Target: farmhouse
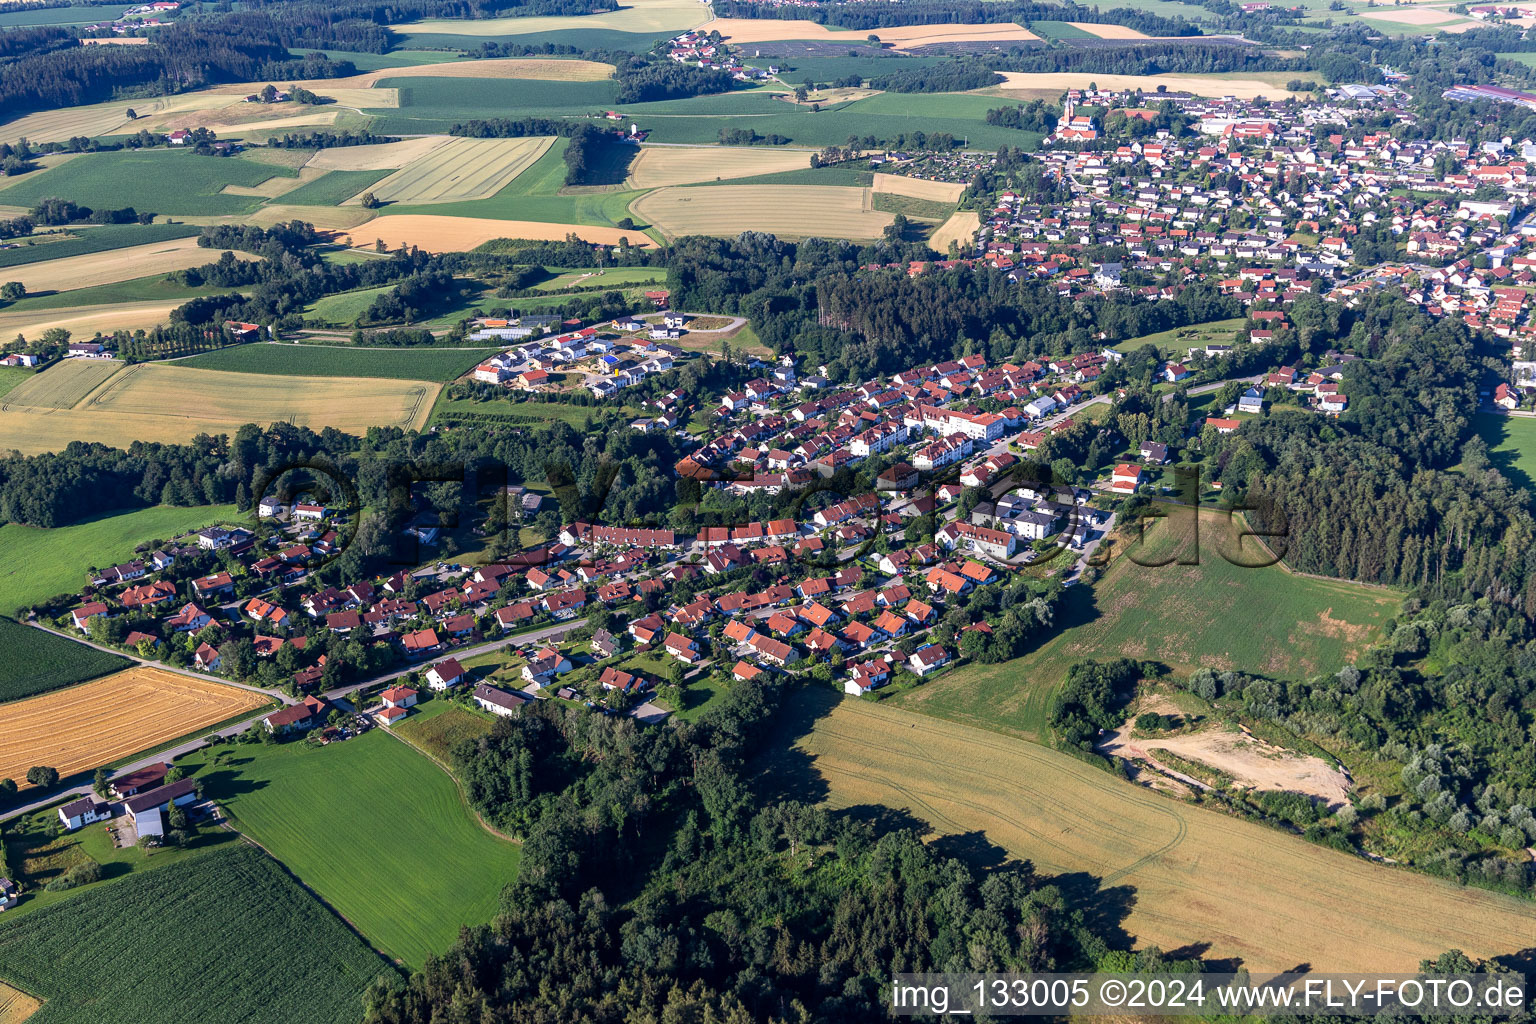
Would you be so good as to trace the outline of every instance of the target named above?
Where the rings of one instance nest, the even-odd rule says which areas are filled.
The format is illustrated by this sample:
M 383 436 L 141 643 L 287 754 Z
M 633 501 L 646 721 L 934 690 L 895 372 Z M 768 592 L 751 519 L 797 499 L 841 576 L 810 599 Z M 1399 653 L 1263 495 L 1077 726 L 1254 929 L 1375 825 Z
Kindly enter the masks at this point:
M 111 794 L 120 799 L 133 796 L 162 785 L 169 769 L 168 763 L 160 762 L 112 780 L 109 790 Z
M 197 781 L 191 778 L 186 778 L 143 794 L 130 798 L 124 802 L 124 810 L 140 838 L 161 835 L 165 832 L 166 819 L 165 815 L 172 806 L 182 806 L 197 801 Z
M 88 796 L 67 804 L 58 809 L 58 814 L 64 828 L 70 832 L 87 824 L 110 819 L 112 815 L 110 806 L 106 803 Z

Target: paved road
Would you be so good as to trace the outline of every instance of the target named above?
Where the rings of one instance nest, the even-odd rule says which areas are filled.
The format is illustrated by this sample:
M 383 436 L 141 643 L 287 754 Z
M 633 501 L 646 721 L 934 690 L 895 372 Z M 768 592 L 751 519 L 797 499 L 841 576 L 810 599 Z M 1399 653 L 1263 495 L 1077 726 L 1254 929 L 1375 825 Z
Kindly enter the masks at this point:
M 227 739 L 242 732 L 271 712 L 261 711 L 233 724 L 124 765 L 113 773 L 122 774 L 164 761 L 169 762 L 180 756 L 207 746 L 206 737 L 214 734 Z M 583 617 L 525 633 L 509 636 L 445 654 L 445 657 L 470 658 L 510 645 L 538 642 L 567 632 L 586 624 Z M 83 796 L 92 791 L 90 783 L 86 782 L 65 789 L 52 791 L 46 795 L 0 813 L 0 821 L 27 814 L 64 799 Z M 330 702 L 361 689 L 391 681 L 423 668 L 426 663 L 419 663 L 362 681 L 355 681 L 326 692 L 323 696 Z M 129 655 L 134 661 L 193 677 L 266 694 L 286 704 L 294 703 L 285 694 L 150 662 Z M 98 645 L 88 645 L 112 653 L 123 653 Z

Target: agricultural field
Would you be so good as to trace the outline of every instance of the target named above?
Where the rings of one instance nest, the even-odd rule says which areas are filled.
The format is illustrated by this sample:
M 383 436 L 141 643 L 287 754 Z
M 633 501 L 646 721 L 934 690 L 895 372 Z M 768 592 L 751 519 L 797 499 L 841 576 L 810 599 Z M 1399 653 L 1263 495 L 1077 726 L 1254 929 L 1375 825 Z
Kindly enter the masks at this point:
M 593 61 L 552 57 L 512 57 L 401 64 L 370 69 L 352 77 L 300 81 L 301 86 L 331 95 L 337 90 L 375 89 L 382 82 L 419 77 L 567 82 L 590 82 L 608 80 L 614 73 L 614 65 Z M 251 82 L 249 86 L 223 87 L 243 92 L 257 84 Z
M 1030 29 L 1041 37 L 1054 40 L 1059 39 L 1076 39 L 1099 38 L 1092 33 L 1073 23 L 1057 21 L 1031 21 L 1029 25 Z
M 368 378 L 446 382 L 459 377 L 500 349 L 409 348 L 405 349 L 308 345 L 249 344 L 231 347 L 178 360 L 176 365 L 191 368 L 278 376 Z
M 929 236 L 928 243 L 931 249 L 945 254 L 952 243 L 963 252 L 968 251 L 980 226 L 979 214 L 974 211 L 956 211 Z
M 62 310 L 22 308 L 18 310 L 12 308 L 0 309 L 0 336 L 13 340 L 17 334 L 33 338 L 54 327 L 66 329 L 74 336 L 88 338 L 97 333 L 124 330 L 148 329 L 166 321 L 172 311 L 185 300 L 178 299 L 173 301 L 159 300 L 135 302 L 115 302 L 96 305 L 72 306 Z
M 1307 94 L 1290 92 L 1283 85 L 1254 76 L 1228 77 L 1218 75 L 1180 74 L 1133 75 L 1125 74 L 1077 72 L 1000 72 L 1006 80 L 1002 85 L 984 90 L 985 95 L 1021 99 L 1043 98 L 1057 100 L 1068 88 L 1086 88 L 1091 82 L 1108 89 L 1142 89 L 1149 93 L 1162 84 L 1169 91 L 1185 91 L 1202 96 L 1213 97 L 1232 96 L 1239 99 L 1253 99 L 1261 96 L 1278 101 L 1294 96 L 1304 98 Z
M 647 246 L 653 244 L 643 231 L 578 224 L 419 214 L 402 214 L 380 217 L 352 230 L 348 236 L 353 246 L 371 246 L 378 239 L 391 249 L 410 244 L 433 252 L 468 251 L 488 241 L 501 238 L 560 241 L 572 233 L 592 243 L 617 244 L 624 240 L 635 246 Z
M 32 378 L 35 374 L 35 370 L 31 368 L 19 367 L 0 367 L 0 399 L 9 392 Z
M 964 184 L 935 181 L 880 172 L 873 175 L 873 188 L 875 192 L 941 203 L 953 204 L 959 201 L 966 188 Z
M 1302 679 L 1339 669 L 1380 639 L 1384 625 L 1401 607 L 1402 595 L 1394 590 L 1294 575 L 1280 565 L 1246 569 L 1223 558 L 1223 550 L 1240 560 L 1257 560 L 1257 545 L 1251 540 L 1239 545 L 1230 523 L 1214 511 L 1201 512 L 1198 522 L 1187 513 L 1176 520 L 1159 520 L 1149 527 L 1146 541 L 1130 545 L 1124 532 L 1117 538 L 1115 559 L 1096 584 L 1071 588 L 1057 619 L 1067 627 L 1023 657 L 998 665 L 972 664 L 892 699 L 911 710 L 1032 740 L 1047 740 L 1045 717 L 1050 698 L 1073 663 L 1090 658 L 1126 657 L 1161 661 L 1181 677 L 1197 668 L 1238 669 L 1279 679 Z M 1200 564 L 1152 567 L 1136 563 L 1197 556 Z
M 1072 896 L 1102 910 L 1139 947 L 1155 944 L 1168 951 L 1200 943 L 1204 958 L 1236 958 L 1251 972 L 1286 971 L 1300 964 L 1326 964 L 1338 971 L 1413 971 L 1420 960 L 1456 947 L 1477 958 L 1511 953 L 1530 946 L 1530 903 L 1381 865 L 1220 813 L 1176 802 L 1059 751 L 884 705 L 807 691 L 783 723 L 795 735 L 764 771 L 806 799 L 820 798 L 834 808 L 882 806 L 905 809 L 941 834 L 983 837 L 1060 882 Z
M 802 152 L 764 151 L 747 148 L 721 148 L 642 147 L 639 157 L 630 165 L 630 174 L 626 184 L 635 190 L 754 176 L 809 167 L 810 154 Z
M 282 193 L 281 198 L 284 204 L 296 206 L 310 205 L 323 206 L 336 206 L 363 193 L 376 183 L 390 174 L 387 170 L 373 171 L 368 170 L 346 171 L 337 170 L 324 172 L 293 189 Z
M 18 989 L 0 982 L 0 1024 L 20 1024 L 30 1018 L 42 1005 L 40 1000 Z
M 66 198 L 97 209 L 132 207 L 140 212 L 184 216 L 219 216 L 251 213 L 261 202 L 260 196 L 227 194 L 223 189 L 232 185 L 255 187 L 275 176 L 297 178 L 296 170 L 238 157 L 202 157 L 190 151 L 157 150 L 81 155 L 44 173 L 30 177 L 4 190 L 6 203 L 33 205 L 48 197 Z M 169 180 L 176 183 L 174 190 L 163 187 Z
M 0 269 L 25 265 L 39 261 L 61 259 L 128 247 L 195 237 L 200 228 L 179 224 L 156 224 L 152 225 L 114 225 L 71 228 L 68 233 L 60 233 L 56 240 L 46 234 L 27 240 L 37 243 L 19 245 L 14 248 L 0 250 Z M 6 274 L 5 280 L 15 280 L 13 276 Z
M 263 694 L 158 668 L 138 666 L 87 683 L 0 705 L 0 778 L 11 777 L 23 785 L 27 768 L 36 765 L 54 766 L 63 778 L 95 768 L 265 706 L 271 701 Z
M 763 42 L 790 41 L 848 42 L 852 46 L 865 46 L 867 31 L 844 30 L 807 20 L 749 19 L 716 18 L 708 24 L 707 30 L 720 32 L 729 43 L 740 45 Z M 1013 23 L 989 24 L 950 24 L 895 26 L 874 30 L 882 42 L 899 50 L 941 43 L 978 41 L 993 42 L 1038 42 L 1041 37 Z
M 493 196 L 529 167 L 550 148 L 553 138 L 482 139 L 454 138 L 380 181 L 369 190 L 383 203 L 428 204 L 486 199 Z
M 23 265 L 4 274 L 7 281 L 20 281 L 30 293 L 52 290 L 73 290 L 114 283 L 201 266 L 220 259 L 220 250 L 198 247 L 196 238 L 182 238 Z M 249 253 L 234 252 L 236 259 L 253 260 L 259 258 Z
M 182 536 L 214 523 L 235 521 L 241 515 L 232 504 L 190 507 L 158 506 L 127 512 L 107 513 L 74 525 L 46 529 L 13 523 L 0 525 L 0 550 L 6 551 L 6 558 L 0 561 L 0 614 L 7 615 L 60 594 L 77 592 L 84 581 L 83 572 L 128 560 L 140 544 Z
M 34 9 L 28 10 L 5 11 L 5 5 L 0 5 L 0 28 L 27 27 L 49 25 L 88 25 L 104 20 L 117 20 L 128 9 L 128 5 L 118 5 Z
M 645 267 L 618 267 L 614 268 L 575 269 L 545 268 L 558 276 L 534 286 L 537 291 L 557 292 L 582 287 L 598 287 L 620 289 L 627 286 L 652 285 L 665 282 L 666 272 L 663 268 Z
M 415 134 L 445 131 L 450 125 L 476 117 L 517 116 L 528 112 L 545 115 L 589 113 L 613 105 L 618 86 L 613 80 L 575 81 L 476 79 L 441 77 L 417 77 L 397 80 L 398 109 L 365 103 L 366 112 L 376 115 L 375 131 L 392 134 Z
M 733 236 L 747 230 L 768 231 L 787 238 L 832 237 L 865 240 L 877 239 L 894 220 L 893 215 L 875 210 L 869 190 L 834 186 L 756 186 L 725 185 L 708 188 L 665 188 L 649 193 L 633 204 L 634 212 L 669 237 L 696 234 Z
M 397 142 L 317 150 L 307 161 L 306 166 L 334 171 L 357 171 L 398 170 L 444 146 L 451 140 L 444 137 L 425 136 Z
M 25 915 L 0 919 L 0 968 L 6 980 L 45 1001 L 30 1024 L 199 1024 L 209 1019 L 209 1007 L 218 1007 L 218 1019 L 233 1021 L 279 1020 L 289 1024 L 327 1024 L 359 1017 L 363 989 L 391 968 L 349 930 L 344 922 L 300 887 L 279 865 L 254 848 L 241 845 L 214 850 L 129 877 Z
M 14 390 L 0 408 L 0 449 L 13 448 L 28 453 L 58 449 L 73 439 L 121 443 L 125 437 L 148 441 L 185 442 L 200 433 L 232 434 L 245 423 L 288 422 L 317 429 L 326 426 L 362 435 L 369 426 L 401 426 L 412 430 L 424 422 L 439 389 L 437 384 L 412 380 L 384 382 L 377 378 L 281 377 L 268 380 L 258 376 L 148 362 L 124 368 L 70 408 L 45 408 L 24 404 L 32 400 L 32 382 Z
M 511 35 L 532 37 L 568 29 L 605 30 L 624 33 L 673 34 L 697 27 L 709 19 L 709 8 L 692 0 L 631 0 L 616 11 L 577 16 L 536 16 L 477 20 L 472 24 L 456 19 L 428 19 L 390 26 L 393 31 L 421 38 L 417 41 L 431 46 L 432 35 L 459 35 L 469 28 L 474 30 L 474 38 Z
M 65 359 L 32 375 L 31 379 L 7 393 L 4 405 L 0 405 L 0 412 L 14 407 L 60 409 L 68 409 L 83 401 L 92 391 L 121 369 L 121 364 L 113 360 Z
M 379 949 L 415 968 L 453 943 L 461 925 L 487 923 L 496 913 L 500 889 L 514 878 L 521 848 L 486 831 L 465 803 L 452 776 L 411 746 L 379 729 L 357 738 L 315 749 L 301 743 L 202 751 L 181 760 L 237 824 L 333 906 Z
M 129 667 L 128 659 L 67 640 L 50 633 L 23 625 L 7 618 L 0 618 L 0 702 L 14 700 L 81 682 Z
M 1122 25 L 1078 22 L 1067 22 L 1065 24 L 1090 36 L 1102 39 L 1142 39 L 1149 38 L 1146 34 L 1134 29 Z

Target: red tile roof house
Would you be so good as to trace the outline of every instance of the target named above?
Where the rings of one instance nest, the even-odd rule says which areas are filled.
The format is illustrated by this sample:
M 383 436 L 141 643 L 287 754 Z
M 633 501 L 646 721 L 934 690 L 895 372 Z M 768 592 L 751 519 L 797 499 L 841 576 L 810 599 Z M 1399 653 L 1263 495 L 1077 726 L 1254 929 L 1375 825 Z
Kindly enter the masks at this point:
M 465 679 L 465 671 L 455 658 L 449 658 L 430 667 L 425 674 L 428 684 L 433 691 L 442 691 L 462 683 Z
M 408 716 L 409 712 L 406 708 L 395 706 L 387 706 L 373 715 L 374 719 L 386 727 L 390 727 L 398 721 Z
M 329 705 L 321 699 L 311 696 L 298 703 L 286 707 L 270 714 L 264 718 L 263 722 L 269 731 L 275 734 L 281 734 L 286 732 L 307 730 L 319 724 L 320 718 L 328 709 Z
M 163 624 L 169 626 L 176 632 L 195 632 L 207 626 L 212 620 L 208 613 L 193 603 L 187 603 L 176 613 L 165 620 Z
M 685 664 L 693 666 L 701 657 L 697 642 L 689 638 L 676 633 L 668 633 L 665 640 L 664 645 L 666 652 Z
M 425 629 L 405 634 L 400 640 L 403 647 L 408 656 L 419 656 L 429 654 L 437 650 L 442 645 L 435 631 L 431 629 Z
M 193 659 L 196 666 L 205 671 L 217 671 L 221 664 L 221 658 L 217 650 L 205 641 L 195 650 Z
M 134 795 L 162 785 L 169 768 L 168 764 L 161 762 L 118 777 L 112 780 L 109 787 L 110 793 L 120 799 Z
M 407 709 L 416 705 L 418 697 L 417 691 L 408 687 L 394 686 L 382 692 L 381 699 L 387 708 Z
M 98 616 L 110 617 L 107 606 L 101 602 L 90 602 L 74 610 L 71 614 L 72 621 L 75 627 L 83 633 L 87 630 L 88 619 Z

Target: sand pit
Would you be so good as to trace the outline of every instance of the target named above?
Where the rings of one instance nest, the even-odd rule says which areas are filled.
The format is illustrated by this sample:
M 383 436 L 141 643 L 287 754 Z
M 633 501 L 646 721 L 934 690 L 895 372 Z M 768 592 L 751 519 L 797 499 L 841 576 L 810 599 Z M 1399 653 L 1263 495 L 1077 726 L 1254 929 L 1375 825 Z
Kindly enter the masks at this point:
M 326 170 L 376 170 L 399 169 L 449 143 L 451 139 L 445 136 L 426 136 L 393 143 L 323 149 L 315 153 L 305 166 Z
M 7 281 L 19 281 L 31 292 L 70 290 L 108 284 L 200 266 L 220 259 L 221 250 L 197 246 L 195 238 L 185 238 L 27 264 L 0 271 L 0 276 Z M 254 260 L 259 258 L 249 253 L 235 252 L 236 259 Z
M 1289 91 L 1282 86 L 1261 80 L 1193 75 L 1139 75 L 1092 73 L 1040 73 L 998 72 L 1006 79 L 1003 85 L 983 90 L 984 94 L 1006 96 L 1013 98 L 1057 98 L 1068 88 L 1087 88 L 1092 82 L 1103 88 L 1119 90 L 1140 89 L 1149 95 L 1161 84 L 1172 92 L 1182 91 L 1213 98 L 1229 96 L 1239 99 L 1252 99 L 1262 96 L 1273 99 L 1308 95 Z
M 628 187 L 642 189 L 746 177 L 794 170 L 809 167 L 810 154 L 803 152 L 780 152 L 758 151 L 742 147 L 728 148 L 712 147 L 645 147 L 631 166 Z
M 704 28 L 709 31 L 718 31 L 733 44 L 798 40 L 848 43 L 855 46 L 864 45 L 869 31 L 838 31 L 816 22 L 806 20 L 734 19 L 724 18 L 709 22 Z M 881 41 L 900 49 L 940 43 L 981 41 L 992 42 L 1039 41 L 1039 37 L 1021 26 L 1011 23 L 973 25 L 918 25 L 881 28 L 874 31 Z
M 873 178 L 873 189 L 877 192 L 948 203 L 958 202 L 966 187 L 964 184 L 933 181 L 881 172 L 877 172 Z
M 380 239 L 391 249 L 410 244 L 433 252 L 466 251 L 492 239 L 505 238 L 560 241 L 573 234 L 590 243 L 617 245 L 624 238 L 637 247 L 654 244 L 642 231 L 583 225 L 428 215 L 403 214 L 380 217 L 350 232 L 350 245 L 371 248 Z

